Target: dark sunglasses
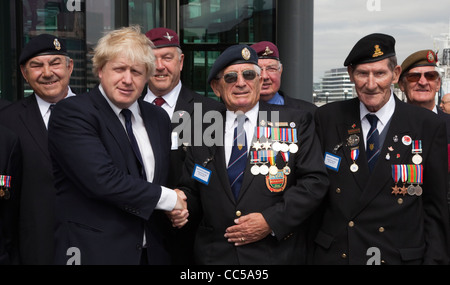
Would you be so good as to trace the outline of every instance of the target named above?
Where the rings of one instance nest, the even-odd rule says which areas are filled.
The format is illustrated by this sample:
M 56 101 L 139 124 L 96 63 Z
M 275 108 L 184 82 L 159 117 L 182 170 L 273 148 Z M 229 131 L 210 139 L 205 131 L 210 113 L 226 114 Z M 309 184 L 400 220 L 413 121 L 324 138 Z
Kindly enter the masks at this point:
M 433 81 L 437 79 L 439 77 L 439 73 L 436 71 L 427 71 L 429 72 L 421 73 L 407 73 L 405 76 L 408 82 L 418 82 L 422 76 L 422 73 L 428 81 Z
M 236 72 L 231 72 L 223 75 L 224 81 L 227 83 L 233 83 L 237 82 L 238 76 L 239 74 Z M 242 73 L 243 78 L 246 80 L 251 80 L 255 79 L 257 74 L 256 71 L 252 70 L 244 70 Z

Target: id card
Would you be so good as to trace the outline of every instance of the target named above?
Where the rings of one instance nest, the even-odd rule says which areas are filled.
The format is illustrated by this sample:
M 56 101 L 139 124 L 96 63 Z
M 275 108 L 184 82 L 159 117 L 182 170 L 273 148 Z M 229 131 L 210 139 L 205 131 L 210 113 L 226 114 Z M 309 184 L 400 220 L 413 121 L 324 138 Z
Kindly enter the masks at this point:
M 196 163 L 192 176 L 192 178 L 208 186 L 212 171 L 201 166 L 197 164 Z
M 341 161 L 341 157 L 334 155 L 330 153 L 326 152 L 325 155 L 324 161 L 327 168 L 331 169 L 337 172 L 339 169 L 339 168 Z

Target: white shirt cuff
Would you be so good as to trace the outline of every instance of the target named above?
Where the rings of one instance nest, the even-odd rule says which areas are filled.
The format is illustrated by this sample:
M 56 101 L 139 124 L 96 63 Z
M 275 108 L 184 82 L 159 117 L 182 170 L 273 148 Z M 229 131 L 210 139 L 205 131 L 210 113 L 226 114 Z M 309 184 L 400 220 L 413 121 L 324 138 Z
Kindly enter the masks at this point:
M 177 200 L 177 193 L 173 190 L 169 188 L 162 186 L 161 187 L 161 195 L 156 207 L 157 210 L 172 211 L 174 208 L 176 204 Z

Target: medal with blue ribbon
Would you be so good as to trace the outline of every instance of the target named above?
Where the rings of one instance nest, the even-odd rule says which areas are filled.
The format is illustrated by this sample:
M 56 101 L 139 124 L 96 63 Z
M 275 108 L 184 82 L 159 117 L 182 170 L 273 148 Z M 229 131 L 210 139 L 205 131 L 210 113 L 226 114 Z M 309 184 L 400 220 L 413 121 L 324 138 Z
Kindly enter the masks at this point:
M 350 170 L 355 173 L 356 172 L 357 172 L 359 168 L 357 164 L 356 165 L 356 160 L 359 156 L 359 148 L 353 148 L 355 149 L 351 149 L 351 159 L 353 160 L 353 164 L 350 166 Z

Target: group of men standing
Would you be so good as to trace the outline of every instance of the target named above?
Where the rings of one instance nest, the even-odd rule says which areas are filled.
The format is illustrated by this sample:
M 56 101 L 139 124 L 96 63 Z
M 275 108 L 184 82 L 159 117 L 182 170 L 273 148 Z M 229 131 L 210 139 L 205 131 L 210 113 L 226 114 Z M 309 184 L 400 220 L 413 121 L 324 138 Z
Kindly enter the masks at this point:
M 110 32 L 100 39 L 94 51 L 93 66 L 100 83 L 86 94 L 73 95 L 68 85 L 73 66 L 62 40 L 46 34 L 34 38 L 23 50 L 20 61 L 22 74 L 35 92 L 32 96 L 11 104 L 0 111 L 2 136 L 1 189 L 1 197 L 0 262 L 7 264 L 225 264 L 230 265 L 271 264 L 368 264 L 374 249 L 380 253 L 376 264 L 450 264 L 450 223 L 448 201 L 448 135 L 446 120 L 414 104 L 427 93 L 434 95 L 440 79 L 435 70 L 437 59 L 433 51 L 421 51 L 407 59 L 402 66 L 397 64 L 394 38 L 384 34 L 371 34 L 358 41 L 344 62 L 357 93 L 357 98 L 318 107 L 308 102 L 290 97 L 279 90 L 283 68 L 277 47 L 267 40 L 250 46 L 239 44 L 227 48 L 213 64 L 207 80 L 219 101 L 207 98 L 188 89 L 180 80 L 184 57 L 177 34 L 168 28 L 155 28 L 143 34 L 138 27 L 127 27 Z M 216 143 L 194 143 L 194 130 L 212 134 Z M 390 87 L 397 82 L 407 95 L 409 104 L 400 101 Z M 194 121 L 194 115 L 206 117 L 207 112 L 214 115 L 212 120 Z

